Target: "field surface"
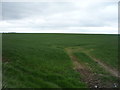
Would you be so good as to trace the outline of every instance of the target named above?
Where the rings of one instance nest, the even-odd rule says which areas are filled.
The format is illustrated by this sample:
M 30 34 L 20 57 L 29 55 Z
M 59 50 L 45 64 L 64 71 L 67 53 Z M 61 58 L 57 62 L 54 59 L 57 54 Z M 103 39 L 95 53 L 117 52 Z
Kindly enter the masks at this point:
M 3 74 L 3 87 L 6 88 L 104 88 L 114 88 L 118 87 L 118 82 L 120 77 L 118 75 L 118 35 L 109 35 L 85 34 L 38 34 L 8 33 L 4 33 L 2 36 L 2 52 Z

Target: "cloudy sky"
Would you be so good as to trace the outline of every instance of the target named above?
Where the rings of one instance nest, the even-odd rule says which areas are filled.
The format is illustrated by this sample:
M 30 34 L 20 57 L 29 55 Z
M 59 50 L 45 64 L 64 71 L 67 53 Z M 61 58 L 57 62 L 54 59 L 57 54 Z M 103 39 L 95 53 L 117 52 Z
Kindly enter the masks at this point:
M 110 33 L 115 34 L 113 33 L 118 33 L 118 0 L 78 0 L 80 1 L 73 0 L 71 1 L 69 0 L 69 2 L 64 0 L 64 2 L 60 0 L 61 1 L 57 0 L 58 1 L 53 0 L 52 2 L 7 2 L 2 2 L 0 5 L 2 4 L 2 21 L 0 21 L 0 32 L 21 32 L 34 33 L 32 32 L 39 33 L 105 33 L 109 34 Z

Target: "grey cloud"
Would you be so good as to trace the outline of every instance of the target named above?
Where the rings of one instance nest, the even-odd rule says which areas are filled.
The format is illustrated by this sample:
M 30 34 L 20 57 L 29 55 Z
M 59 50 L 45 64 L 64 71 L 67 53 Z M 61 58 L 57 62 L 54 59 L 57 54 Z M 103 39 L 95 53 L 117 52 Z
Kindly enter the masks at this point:
M 5 27 L 9 28 L 12 27 L 12 28 L 16 27 L 25 28 L 32 28 L 39 30 L 43 30 L 50 29 L 50 30 L 54 29 L 58 30 L 61 29 L 65 29 L 71 27 L 105 27 L 105 26 L 109 27 L 112 25 L 116 25 L 117 19 L 117 13 L 115 10 L 117 9 L 113 9 L 110 11 L 111 8 L 108 8 L 110 6 L 115 6 L 118 4 L 114 2 L 110 2 L 90 3 L 91 4 L 84 8 L 83 8 L 81 3 L 78 4 L 78 6 L 76 6 L 76 3 L 70 2 L 34 2 L 36 3 L 30 2 L 4 2 L 2 6 L 3 12 L 3 19 L 8 23 L 12 24 L 12 26 Z M 9 21 L 13 21 L 14 22 L 9 22 Z M 16 26 L 13 25 L 15 24 Z M 106 9 L 107 7 L 108 9 Z M 24 23 L 25 22 L 27 23 Z M 27 25 L 24 25 L 25 24 Z
M 37 12 L 42 13 L 42 9 L 44 8 L 45 10 L 45 7 L 43 3 L 38 4 L 40 3 L 34 3 L 20 2 L 3 2 L 2 8 L 3 12 L 3 18 L 4 20 L 19 19 L 27 17 L 34 14 L 38 14 L 39 13 Z
M 34 2 L 3 2 L 2 6 L 3 12 L 3 18 L 4 20 L 19 19 L 31 16 L 31 17 L 34 16 L 38 15 L 41 16 L 46 16 L 50 15 L 54 13 L 70 11 L 72 9 L 74 8 L 70 6 L 72 5 L 69 3 L 61 3 L 63 2 L 58 3 L 48 2 L 50 3 L 44 2 L 38 2 L 40 3 L 36 2 L 32 3 Z

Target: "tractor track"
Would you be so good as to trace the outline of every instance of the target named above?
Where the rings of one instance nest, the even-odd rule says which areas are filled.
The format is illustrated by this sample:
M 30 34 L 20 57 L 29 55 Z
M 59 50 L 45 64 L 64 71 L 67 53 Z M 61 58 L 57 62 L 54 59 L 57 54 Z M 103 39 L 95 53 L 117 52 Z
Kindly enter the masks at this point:
M 84 82 L 88 85 L 89 88 L 95 88 L 96 86 L 100 88 L 104 88 L 109 87 L 102 84 L 100 78 L 99 80 L 98 75 L 92 72 L 91 71 L 88 67 L 87 67 L 81 62 L 80 64 L 79 60 L 80 62 L 79 58 L 77 58 L 74 54 L 75 51 L 76 53 L 76 50 L 69 48 L 65 48 L 65 50 L 68 55 L 72 61 L 74 66 L 73 69 L 80 73 L 80 75 L 84 78 L 82 78 Z M 99 60 L 91 56 L 90 55 L 90 54 L 86 52 L 87 55 L 93 60 L 107 71 L 112 75 L 116 77 L 118 77 L 118 71 L 113 69 L 105 64 L 103 63 Z

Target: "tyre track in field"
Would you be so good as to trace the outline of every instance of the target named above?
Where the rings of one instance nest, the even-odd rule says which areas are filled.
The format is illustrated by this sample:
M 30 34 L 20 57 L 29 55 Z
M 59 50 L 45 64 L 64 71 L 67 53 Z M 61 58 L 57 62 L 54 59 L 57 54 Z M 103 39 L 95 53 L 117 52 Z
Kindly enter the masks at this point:
M 118 77 L 116 78 L 120 78 L 120 76 L 117 74 L 119 73 L 118 70 L 117 70 L 113 68 L 112 68 L 106 64 L 92 56 L 87 53 L 87 54 L 90 58 L 96 62 L 101 66 L 113 76 Z
M 71 48 L 65 48 L 65 50 L 72 61 L 74 66 L 73 69 L 80 73 L 80 76 L 81 74 L 83 78 L 82 78 L 85 83 L 87 83 L 87 85 L 91 88 L 95 88 L 95 86 L 101 87 L 102 88 L 107 86 L 102 85 L 101 81 L 102 80 L 98 79 L 98 75 L 97 75 L 92 72 L 91 71 L 89 68 L 84 65 L 84 63 L 80 63 L 79 60 L 80 62 L 79 58 L 76 57 L 73 53 L 77 51 Z M 111 75 L 116 77 L 119 78 L 118 73 L 118 71 L 110 67 L 104 63 L 94 57 L 89 54 L 90 53 L 85 51 L 84 53 L 85 53 L 93 60 L 98 64 L 104 69 L 110 73 Z
M 71 49 L 67 48 L 65 49 L 68 55 L 72 61 L 74 66 L 74 68 L 73 69 L 80 73 L 80 74 L 83 78 L 82 79 L 88 86 L 90 88 L 95 88 L 95 86 L 103 87 L 103 84 L 102 86 L 101 82 L 94 73 L 91 72 L 88 67 L 87 67 L 83 64 L 78 62 L 79 60 L 74 54 L 73 56 L 73 51 Z

